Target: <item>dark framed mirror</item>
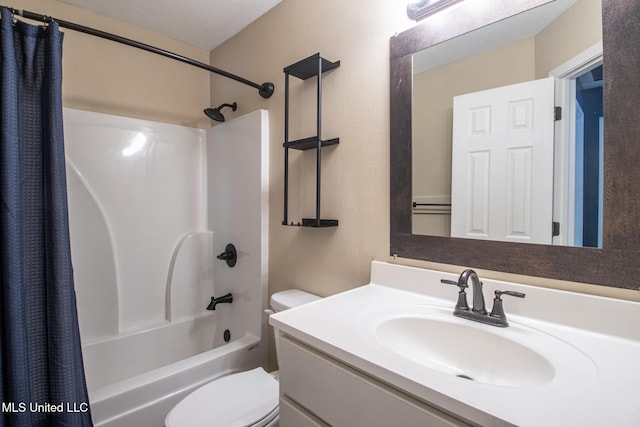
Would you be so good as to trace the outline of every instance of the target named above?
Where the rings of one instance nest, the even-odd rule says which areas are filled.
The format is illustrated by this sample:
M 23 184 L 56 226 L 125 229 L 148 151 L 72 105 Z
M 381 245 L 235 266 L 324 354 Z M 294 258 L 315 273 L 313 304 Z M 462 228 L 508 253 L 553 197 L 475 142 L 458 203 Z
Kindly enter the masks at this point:
M 533 276 L 634 289 L 640 288 L 640 280 L 636 278 L 640 263 L 640 166 L 640 113 L 635 103 L 640 97 L 640 85 L 636 82 L 640 74 L 640 26 L 640 3 L 634 0 L 602 0 L 604 107 L 606 122 L 604 129 L 604 195 L 602 248 L 589 248 L 503 242 L 412 234 L 412 66 L 413 54 L 488 25 L 553 2 L 548 0 L 527 0 L 515 1 L 487 0 L 479 7 L 473 2 L 463 2 L 392 38 L 390 42 L 391 79 L 390 84 L 391 108 L 390 136 L 391 146 L 390 219 L 390 254 L 400 257 Z

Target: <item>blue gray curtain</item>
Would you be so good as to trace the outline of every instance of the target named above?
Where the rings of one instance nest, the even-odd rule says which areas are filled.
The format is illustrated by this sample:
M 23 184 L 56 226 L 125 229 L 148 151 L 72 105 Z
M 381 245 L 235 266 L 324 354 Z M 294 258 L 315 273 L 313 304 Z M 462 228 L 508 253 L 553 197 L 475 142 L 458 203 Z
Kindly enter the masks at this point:
M 55 22 L 46 27 L 13 21 L 9 10 L 1 8 L 0 103 L 0 241 L 2 286 L 0 290 L 0 426 L 87 426 L 91 424 L 80 343 L 69 241 L 61 92 L 62 68 L 62 34 Z

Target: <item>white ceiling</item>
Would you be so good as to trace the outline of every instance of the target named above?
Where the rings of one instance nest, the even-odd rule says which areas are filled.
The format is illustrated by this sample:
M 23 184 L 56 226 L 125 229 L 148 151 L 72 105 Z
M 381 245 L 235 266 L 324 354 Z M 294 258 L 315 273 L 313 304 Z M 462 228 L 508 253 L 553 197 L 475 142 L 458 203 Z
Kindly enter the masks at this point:
M 135 25 L 206 50 L 212 50 L 223 42 L 237 33 L 253 21 L 279 3 L 281 0 L 112 0 L 61 0 L 64 2 L 125 22 Z

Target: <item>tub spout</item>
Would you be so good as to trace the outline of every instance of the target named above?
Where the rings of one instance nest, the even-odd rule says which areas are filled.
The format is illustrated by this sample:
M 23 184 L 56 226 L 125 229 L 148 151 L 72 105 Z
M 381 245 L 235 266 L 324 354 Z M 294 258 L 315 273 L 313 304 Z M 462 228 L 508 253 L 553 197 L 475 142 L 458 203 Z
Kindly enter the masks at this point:
M 218 298 L 212 297 L 211 296 L 211 301 L 207 307 L 206 309 L 209 310 L 215 310 L 216 305 L 222 303 L 232 303 L 233 301 L 233 297 L 231 293 L 229 293 Z

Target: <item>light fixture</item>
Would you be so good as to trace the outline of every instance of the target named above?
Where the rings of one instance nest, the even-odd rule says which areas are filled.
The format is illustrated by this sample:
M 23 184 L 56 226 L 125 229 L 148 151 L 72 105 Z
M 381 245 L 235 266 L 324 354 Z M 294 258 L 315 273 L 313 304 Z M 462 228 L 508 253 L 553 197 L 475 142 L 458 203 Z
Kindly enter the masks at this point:
M 420 0 L 420 1 L 409 3 L 407 6 L 407 14 L 410 19 L 417 21 L 421 20 L 449 7 L 454 4 L 463 0 Z

